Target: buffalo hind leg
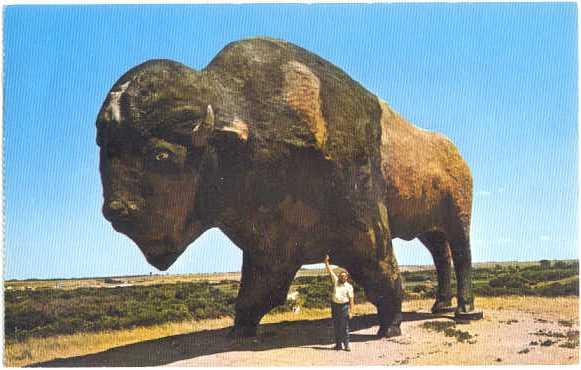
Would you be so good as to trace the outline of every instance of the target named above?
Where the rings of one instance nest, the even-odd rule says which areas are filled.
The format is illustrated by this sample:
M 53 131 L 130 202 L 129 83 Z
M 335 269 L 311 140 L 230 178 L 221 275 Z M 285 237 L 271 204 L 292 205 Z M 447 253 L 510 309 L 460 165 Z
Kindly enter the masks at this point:
M 434 231 L 422 234 L 418 237 L 431 253 L 437 272 L 438 284 L 436 294 L 436 300 L 431 309 L 432 313 L 439 313 L 448 312 L 453 309 L 452 307 L 451 274 L 452 264 L 450 248 L 449 244 L 444 234 L 440 232 Z
M 457 283 L 457 308 L 455 314 L 457 318 L 467 320 L 482 319 L 482 312 L 474 311 L 474 296 L 472 286 L 472 272 L 471 251 L 468 233 L 461 228 L 460 230 L 451 234 L 449 239 L 456 277 Z
M 277 262 L 275 258 L 270 258 L 263 256 L 255 256 L 245 252 L 243 258 L 242 275 L 241 284 L 235 307 L 235 323 L 230 335 L 234 337 L 255 337 L 258 325 L 263 316 L 275 307 L 285 303 L 289 288 L 300 265 L 289 262 Z

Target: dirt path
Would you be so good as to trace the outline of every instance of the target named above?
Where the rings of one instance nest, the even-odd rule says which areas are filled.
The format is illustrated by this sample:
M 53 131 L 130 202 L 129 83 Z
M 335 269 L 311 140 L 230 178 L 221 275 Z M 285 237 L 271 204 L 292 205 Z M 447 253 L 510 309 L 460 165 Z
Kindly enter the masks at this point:
M 472 337 L 461 343 L 455 336 L 447 336 L 441 331 L 428 330 L 423 326 L 428 322 L 453 323 L 451 314 L 436 317 L 421 309 L 414 310 L 414 302 L 408 303 L 402 327 L 403 335 L 397 338 L 376 340 L 374 336 L 377 329 L 371 316 L 359 316 L 353 320 L 352 341 L 352 353 L 334 351 L 329 320 L 300 321 L 264 328 L 258 340 L 239 343 L 221 343 L 222 349 L 213 353 L 171 363 L 167 366 L 287 366 L 381 365 L 404 364 L 415 365 L 468 364 L 473 365 L 506 364 L 573 364 L 579 361 L 577 300 L 529 298 L 520 302 L 515 297 L 514 301 L 503 299 L 482 301 L 485 319 L 465 325 L 455 325 L 452 329 L 468 333 Z M 568 344 L 574 348 L 562 347 Z M 371 310 L 367 307 L 361 311 Z

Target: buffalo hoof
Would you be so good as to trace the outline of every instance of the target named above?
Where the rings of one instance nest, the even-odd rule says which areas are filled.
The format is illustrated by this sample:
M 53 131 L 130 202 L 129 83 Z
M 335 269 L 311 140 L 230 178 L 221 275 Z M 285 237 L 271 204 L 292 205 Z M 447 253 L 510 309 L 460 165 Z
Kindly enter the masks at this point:
M 436 301 L 432 307 L 431 312 L 435 314 L 440 313 L 445 313 L 454 312 L 455 308 L 456 307 L 452 306 L 451 302 L 447 301 L 441 302 L 443 301 Z
M 401 330 L 399 326 L 390 326 L 387 330 L 385 334 L 385 337 L 388 338 L 399 336 L 401 335 Z
M 399 326 L 393 325 L 387 328 L 380 328 L 376 335 L 377 335 L 378 338 L 389 338 L 399 336 L 401 335 L 401 330 Z

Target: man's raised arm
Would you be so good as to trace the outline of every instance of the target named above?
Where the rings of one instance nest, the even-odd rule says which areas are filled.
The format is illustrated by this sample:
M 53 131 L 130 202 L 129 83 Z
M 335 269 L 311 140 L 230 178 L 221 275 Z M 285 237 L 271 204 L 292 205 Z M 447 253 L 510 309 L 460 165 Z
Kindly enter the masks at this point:
M 329 274 L 334 284 L 336 284 L 338 279 L 334 272 L 332 270 L 329 263 L 330 259 L 328 255 L 326 255 L 324 259 L 325 266 L 326 270 Z

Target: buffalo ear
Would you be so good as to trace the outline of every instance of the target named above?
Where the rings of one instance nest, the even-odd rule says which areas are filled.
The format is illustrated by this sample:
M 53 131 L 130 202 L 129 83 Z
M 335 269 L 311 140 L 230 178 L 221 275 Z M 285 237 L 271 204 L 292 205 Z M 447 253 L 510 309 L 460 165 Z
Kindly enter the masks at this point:
M 208 142 L 210 136 L 214 130 L 214 114 L 211 105 L 208 105 L 206 114 L 203 120 L 195 125 L 192 130 L 192 143 L 193 147 L 197 148 L 201 148 L 206 146 Z

